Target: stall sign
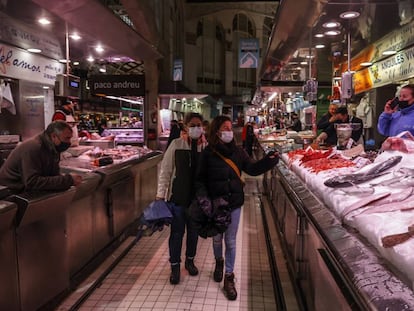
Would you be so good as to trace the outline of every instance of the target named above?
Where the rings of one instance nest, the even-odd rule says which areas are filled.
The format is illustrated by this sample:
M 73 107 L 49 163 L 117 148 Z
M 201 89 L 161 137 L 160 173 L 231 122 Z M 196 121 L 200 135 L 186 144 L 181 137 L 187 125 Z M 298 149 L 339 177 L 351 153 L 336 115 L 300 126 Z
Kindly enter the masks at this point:
M 388 58 L 376 63 L 369 67 L 369 71 L 371 78 L 373 82 L 373 87 L 378 87 L 389 84 L 408 79 L 414 76 L 414 47 L 410 48 L 402 51 Z
M 23 49 L 34 48 L 40 49 L 42 54 L 54 59 L 60 59 L 64 58 L 61 46 L 57 39 L 41 32 L 37 29 L 23 24 L 20 22 L 1 12 L 0 13 L 0 40 L 11 45 L 19 47 Z
M 399 51 L 406 48 L 414 43 L 414 21 L 405 25 L 396 29 L 383 37 L 379 40 L 374 43 L 375 52 L 373 56 L 371 61 L 374 61 L 383 58 L 383 52 L 389 50 Z
M 145 96 L 145 75 L 96 75 L 89 78 L 90 93 L 94 95 L 102 94 L 106 95 L 123 96 Z
M 258 68 L 259 54 L 259 43 L 258 39 L 252 38 L 248 39 L 240 39 L 239 44 L 239 68 Z
M 9 46 L 4 44 L 0 44 L 0 76 L 30 81 L 35 81 L 42 84 L 51 85 L 55 85 L 56 76 L 63 73 L 64 69 L 64 64 L 62 64 L 57 61 L 27 52 L 21 49 Z
M 355 94 L 357 94 L 368 91 L 369 90 L 373 87 L 373 83 L 368 69 L 366 67 L 365 69 L 355 72 L 353 77 L 354 81 L 354 90 Z
M 183 79 L 183 61 L 180 59 L 176 59 L 174 60 L 173 73 L 173 81 L 182 81 Z

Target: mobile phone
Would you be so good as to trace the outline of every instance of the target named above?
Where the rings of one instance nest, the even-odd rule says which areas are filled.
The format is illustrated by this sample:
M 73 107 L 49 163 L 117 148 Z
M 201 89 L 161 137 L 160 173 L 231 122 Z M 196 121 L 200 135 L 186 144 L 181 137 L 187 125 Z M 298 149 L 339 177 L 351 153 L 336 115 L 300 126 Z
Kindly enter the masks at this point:
M 395 97 L 392 101 L 389 106 L 390 106 L 391 109 L 393 109 L 399 104 L 399 100 L 398 97 Z

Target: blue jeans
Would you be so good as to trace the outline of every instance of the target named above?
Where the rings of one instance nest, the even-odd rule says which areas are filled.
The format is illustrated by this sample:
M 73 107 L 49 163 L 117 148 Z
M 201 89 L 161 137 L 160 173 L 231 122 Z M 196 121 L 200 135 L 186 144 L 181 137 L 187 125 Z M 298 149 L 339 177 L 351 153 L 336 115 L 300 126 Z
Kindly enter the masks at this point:
M 181 254 L 183 238 L 185 231 L 186 226 L 187 228 L 186 255 L 186 257 L 192 258 L 195 257 L 198 239 L 198 234 L 188 216 L 185 208 L 175 205 L 174 208 L 174 216 L 172 220 L 171 227 L 169 242 L 169 250 L 170 258 L 169 260 L 171 264 L 181 263 Z
M 213 237 L 213 249 L 214 255 L 216 259 L 223 257 L 223 237 L 225 244 L 225 273 L 232 273 L 234 269 L 234 266 L 236 254 L 236 239 L 240 218 L 241 212 L 241 208 L 237 208 L 231 212 L 231 223 L 225 232 L 217 235 Z

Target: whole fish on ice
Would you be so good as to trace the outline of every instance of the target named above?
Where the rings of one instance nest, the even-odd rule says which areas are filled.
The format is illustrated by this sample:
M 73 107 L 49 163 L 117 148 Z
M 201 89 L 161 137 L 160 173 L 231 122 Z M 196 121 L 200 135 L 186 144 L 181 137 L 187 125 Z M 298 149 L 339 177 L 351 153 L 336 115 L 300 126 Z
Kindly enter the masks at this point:
M 344 187 L 348 187 L 374 179 L 388 173 L 387 170 L 396 165 L 402 160 L 402 156 L 393 156 L 386 160 L 373 166 L 372 168 L 365 172 L 361 173 L 356 173 L 337 176 L 325 180 L 324 184 L 329 187 L 335 188 Z
M 390 192 L 386 192 L 384 193 L 371 195 L 364 198 L 358 201 L 347 207 L 343 210 L 341 215 L 343 220 L 349 213 L 350 213 L 363 207 L 371 203 L 384 198 L 390 195 Z
M 409 168 L 405 167 L 402 167 L 392 173 L 395 176 L 377 183 L 370 183 L 370 186 L 387 186 L 395 188 L 402 188 L 413 187 L 414 185 L 414 169 Z

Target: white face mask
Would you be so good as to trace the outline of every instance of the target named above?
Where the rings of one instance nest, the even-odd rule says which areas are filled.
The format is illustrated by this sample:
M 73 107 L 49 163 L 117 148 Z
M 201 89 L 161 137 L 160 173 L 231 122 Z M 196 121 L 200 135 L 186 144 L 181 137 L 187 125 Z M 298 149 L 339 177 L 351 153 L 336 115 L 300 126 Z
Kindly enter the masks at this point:
M 198 127 L 197 126 L 193 127 L 189 127 L 188 129 L 188 133 L 191 139 L 198 139 L 202 135 L 203 131 L 202 127 Z
M 221 134 L 220 138 L 224 143 L 228 143 L 232 141 L 233 139 L 233 131 L 222 131 Z

